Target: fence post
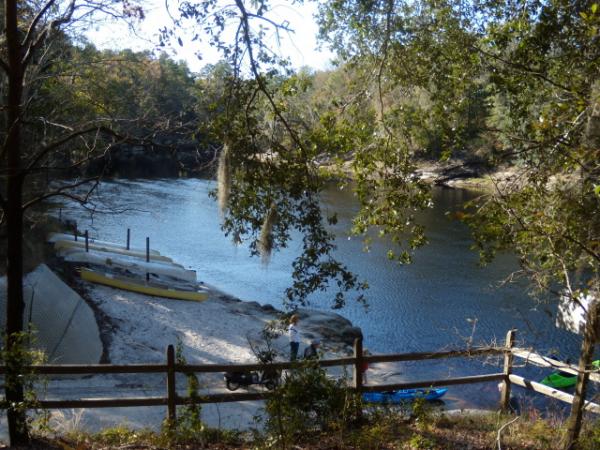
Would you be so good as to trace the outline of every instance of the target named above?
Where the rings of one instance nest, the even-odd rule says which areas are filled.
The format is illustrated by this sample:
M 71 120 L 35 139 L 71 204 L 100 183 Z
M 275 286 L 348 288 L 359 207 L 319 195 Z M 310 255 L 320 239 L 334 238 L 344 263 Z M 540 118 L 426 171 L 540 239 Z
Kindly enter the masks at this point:
M 85 251 L 88 252 L 89 252 L 89 235 L 88 230 L 85 230 Z
M 363 370 L 362 372 L 363 364 L 363 347 L 362 338 L 356 338 L 354 342 L 354 356 L 355 360 L 354 364 L 353 373 L 354 387 L 359 394 L 363 385 Z
M 128 227 L 127 232 L 126 249 L 129 250 L 130 250 L 130 227 L 129 229 Z
M 148 237 L 146 237 L 146 262 L 149 262 L 150 260 L 150 238 Z M 149 281 L 149 272 L 146 272 L 146 281 Z
M 168 421 L 170 427 L 174 427 L 176 420 L 176 390 L 175 379 L 176 381 L 175 372 L 175 353 L 173 345 L 168 345 L 167 350 L 167 385 L 168 407 Z
M 505 378 L 502 384 L 500 404 L 502 412 L 509 412 L 510 404 L 511 384 L 508 376 L 512 373 L 513 357 L 512 349 L 514 345 L 515 335 L 516 330 L 512 329 L 507 332 L 505 346 L 507 349 L 504 356 L 504 369 L 503 371 Z

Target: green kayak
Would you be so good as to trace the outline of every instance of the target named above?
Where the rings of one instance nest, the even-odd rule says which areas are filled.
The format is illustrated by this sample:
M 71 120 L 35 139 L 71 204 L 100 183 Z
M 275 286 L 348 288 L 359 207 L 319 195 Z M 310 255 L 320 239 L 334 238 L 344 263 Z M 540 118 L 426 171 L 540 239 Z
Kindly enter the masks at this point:
M 541 379 L 541 383 L 550 387 L 557 388 L 566 388 L 571 387 L 575 385 L 577 380 L 577 375 L 564 372 L 553 372 L 542 380 Z M 600 369 L 600 360 L 594 360 L 591 366 L 595 369 Z

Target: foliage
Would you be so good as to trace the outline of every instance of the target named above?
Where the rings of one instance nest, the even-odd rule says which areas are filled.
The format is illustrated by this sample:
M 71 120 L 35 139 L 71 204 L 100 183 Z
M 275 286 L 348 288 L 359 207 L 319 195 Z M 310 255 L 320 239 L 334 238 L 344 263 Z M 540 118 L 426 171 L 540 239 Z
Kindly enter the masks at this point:
M 419 434 L 415 434 L 409 441 L 410 447 L 416 449 L 432 449 L 436 448 L 435 442 L 431 439 Z
M 581 448 L 587 449 L 591 449 L 600 447 L 600 423 L 596 420 L 586 424 L 588 426 L 584 426 L 584 431 L 580 440 Z
M 201 437 L 199 442 L 203 442 L 202 438 L 205 430 L 205 426 L 201 419 L 201 404 L 193 402 L 199 400 L 199 396 L 198 392 L 200 385 L 197 375 L 194 372 L 184 373 L 187 381 L 187 397 L 191 399 L 192 403 L 181 408 L 179 408 L 177 420 L 175 426 L 177 438 L 183 439 L 187 441 Z M 186 365 L 187 361 L 183 354 L 183 343 L 178 337 L 175 352 L 175 361 L 177 365 Z
M 265 1 L 255 3 L 236 1 L 234 5 L 222 6 L 215 2 L 180 2 L 179 9 L 181 20 L 178 25 L 189 25 L 197 30 L 195 39 L 201 40 L 202 31 L 211 43 L 221 50 L 227 62 L 209 69 L 212 76 L 217 70 L 223 78 L 220 82 L 203 82 L 202 86 L 216 87 L 217 101 L 211 96 L 208 104 L 213 120 L 200 130 L 207 140 L 225 144 L 220 158 L 218 198 L 223 209 L 223 230 L 235 242 L 248 241 L 252 254 L 268 259 L 272 251 L 285 247 L 293 235 L 302 240 L 301 255 L 293 262 L 293 284 L 286 292 L 286 299 L 292 306 L 307 303 L 312 292 L 326 289 L 331 285 L 337 289 L 333 302 L 333 307 L 341 307 L 345 302 L 344 293 L 351 290 L 361 291 L 366 287 L 334 255 L 335 250 L 334 237 L 327 225 L 336 221 L 335 216 L 327 217 L 321 209 L 319 195 L 325 185 L 319 173 L 317 158 L 322 155 L 350 151 L 347 144 L 356 138 L 345 123 L 330 139 L 329 130 L 338 126 L 330 113 L 319 119 L 308 100 L 308 89 L 311 83 L 311 75 L 305 71 L 293 75 L 287 62 L 272 52 L 265 40 L 268 27 L 277 33 L 287 31 L 286 24 L 276 22 L 269 18 L 270 4 Z M 180 39 L 177 29 L 164 30 L 163 39 Z M 238 30 L 233 39 L 226 33 L 229 26 Z M 357 299 L 363 301 L 359 291 Z M 323 125 L 314 128 L 315 122 Z
M 498 185 L 498 195 L 474 202 L 478 211 L 466 217 L 474 229 L 477 244 L 485 261 L 500 249 L 515 248 L 522 257 L 524 268 L 540 287 L 547 288 L 553 279 L 565 286 L 571 285 L 566 278 L 578 268 L 589 268 L 596 274 L 598 257 L 594 242 L 598 242 L 596 216 L 589 213 L 599 208 L 594 189 L 597 184 L 597 144 L 590 136 L 597 136 L 597 99 L 598 47 L 593 45 L 598 33 L 598 7 L 594 2 L 537 4 L 524 2 L 518 6 L 503 2 L 465 5 L 452 2 L 365 2 L 345 1 L 322 4 L 319 18 L 323 36 L 354 65 L 371 67 L 374 95 L 379 96 L 381 131 L 401 143 L 393 146 L 398 158 L 410 159 L 410 145 L 434 128 L 443 155 L 464 151 L 464 144 L 478 136 L 488 141 L 493 159 L 523 165 L 525 169 L 521 179 L 510 185 Z M 363 184 L 361 169 L 368 175 L 391 170 L 395 163 L 376 151 L 369 153 L 369 161 L 356 161 L 359 185 Z M 384 185 L 367 188 L 365 198 L 372 200 L 381 197 L 380 205 L 391 200 L 402 190 L 398 184 L 386 189 Z M 386 223 L 386 209 L 375 209 L 363 226 Z M 411 184 L 409 168 L 397 181 Z M 416 95 L 425 95 L 426 102 L 405 102 Z M 407 208 L 415 207 L 405 198 L 398 198 L 397 203 Z M 394 91 L 402 92 L 402 97 L 394 97 Z M 565 185 L 563 175 L 571 177 Z M 582 290 L 592 288 L 579 283 Z M 375 148 L 386 148 L 380 142 Z M 378 173 L 383 180 L 387 174 Z
M 567 5 L 559 2 L 542 8 L 538 20 L 525 21 L 520 15 L 511 17 L 503 24 L 492 24 L 490 39 L 501 42 L 494 68 L 493 87 L 507 107 L 506 135 L 511 135 L 509 153 L 516 156 L 524 166 L 522 177 L 515 183 L 498 186 L 498 195 L 473 202 L 475 212 L 465 217 L 475 231 L 476 243 L 486 261 L 499 250 L 513 248 L 521 258 L 522 267 L 541 290 L 557 284 L 573 299 L 590 290 L 597 291 L 599 264 L 597 211 L 600 205 L 594 189 L 598 182 L 598 149 L 597 130 L 598 87 L 595 75 L 598 70 L 597 58 L 591 57 L 597 50 L 590 45 L 595 38 L 594 23 L 599 20 L 589 4 L 583 3 L 578 6 L 583 16 L 567 14 Z M 536 66 L 536 74 L 530 71 Z
M 301 436 L 318 436 L 320 432 L 339 429 L 349 426 L 356 421 L 360 412 L 360 401 L 345 388 L 346 381 L 344 378 L 336 379 L 329 378 L 325 370 L 319 367 L 315 361 L 303 361 L 298 367 L 291 370 L 287 375 L 284 382 L 265 403 L 265 428 L 268 435 L 283 446 L 292 442 L 296 442 Z
M 392 411 L 384 411 L 350 427 L 344 426 L 344 434 L 335 429 L 324 432 L 313 431 L 299 436 L 287 444 L 287 448 L 299 447 L 309 450 L 318 450 L 326 448 L 377 450 L 381 449 L 418 448 L 486 450 L 497 447 L 497 433 L 499 425 L 514 420 L 514 416 L 505 416 L 494 413 L 434 416 L 426 432 Z M 122 425 L 96 433 L 72 432 L 48 441 L 43 448 L 77 448 L 81 450 L 124 447 L 142 447 L 151 449 L 168 448 L 179 449 L 198 448 L 198 441 L 181 439 L 170 440 L 163 434 L 146 429 L 133 430 Z M 540 419 L 530 420 L 524 418 L 502 432 L 501 448 L 509 450 L 536 450 L 544 448 L 555 450 L 560 448 L 560 436 L 565 426 Z M 237 431 L 219 430 L 206 430 L 206 445 L 218 449 L 282 447 L 277 442 L 266 440 L 262 437 L 254 439 Z M 591 421 L 584 428 L 579 449 L 592 450 L 597 448 L 598 423 Z M 540 431 L 546 430 L 544 436 L 533 433 L 536 428 Z
M 591 295 L 597 298 L 600 291 L 599 206 L 596 188 L 599 184 L 600 106 L 598 99 L 599 48 L 597 44 L 600 15 L 596 1 L 514 2 L 405 2 L 348 0 L 324 3 L 321 8 L 321 32 L 350 62 L 370 65 L 378 90 L 381 129 L 392 139 L 397 138 L 405 145 L 393 145 L 400 158 L 411 159 L 408 143 L 415 134 L 415 129 L 405 129 L 407 119 L 395 111 L 404 109 L 401 103 L 385 104 L 392 89 L 401 88 L 410 93 L 424 91 L 429 94 L 425 114 L 433 118 L 443 157 L 460 150 L 466 140 L 479 135 L 493 146 L 491 160 L 520 166 L 519 177 L 509 182 L 496 182 L 494 194 L 475 199 L 464 218 L 473 230 L 475 245 L 486 263 L 500 250 L 513 250 L 519 258 L 522 272 L 545 297 L 552 290 L 577 302 L 581 296 Z M 374 158 L 367 170 L 368 175 L 395 167 L 374 151 Z M 580 407 L 574 407 L 571 440 L 575 437 L 581 415 Z M 374 191 L 385 199 L 393 198 L 399 187 L 388 191 L 379 187 Z M 591 352 L 583 352 L 580 364 L 582 369 L 590 362 Z M 398 179 L 410 183 L 410 170 Z M 385 211 L 377 211 L 374 222 L 385 217 Z M 469 120 L 470 109 L 480 116 L 474 121 Z M 428 134 L 426 121 L 416 126 Z M 400 198 L 404 207 L 415 206 Z
M 6 367 L 5 385 L 23 390 L 23 399 L 19 402 L 10 402 L 5 399 L 0 402 L 2 409 L 16 412 L 17 417 L 22 418 L 23 422 L 19 422 L 18 426 L 23 433 L 29 433 L 29 426 L 36 419 L 35 415 L 25 414 L 31 410 L 41 413 L 39 422 L 40 428 L 45 428 L 47 416 L 46 411 L 41 410 L 37 400 L 36 389 L 39 389 L 39 383 L 44 380 L 29 367 L 38 364 L 42 364 L 46 361 L 44 353 L 34 348 L 34 335 L 30 332 L 21 332 L 13 336 L 14 341 L 11 346 L 6 345 L 6 336 L 0 350 L 0 364 Z
M 380 405 L 370 408 L 364 408 L 363 404 L 363 413 L 362 420 L 358 426 L 349 430 L 345 435 L 341 433 L 341 441 L 349 445 L 362 449 L 374 450 L 384 448 L 390 443 L 397 441 L 401 441 L 410 430 L 405 419 L 406 416 L 404 408 L 387 407 L 386 405 Z

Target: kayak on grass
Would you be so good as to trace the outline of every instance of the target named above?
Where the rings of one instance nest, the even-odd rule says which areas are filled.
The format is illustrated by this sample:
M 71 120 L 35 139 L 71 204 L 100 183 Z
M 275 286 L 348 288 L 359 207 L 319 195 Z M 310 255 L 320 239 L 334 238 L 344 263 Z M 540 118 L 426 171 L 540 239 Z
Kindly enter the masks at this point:
M 371 392 L 363 393 L 362 396 L 363 401 L 369 403 L 394 404 L 409 402 L 419 398 L 429 401 L 439 399 L 447 392 L 448 388 L 417 388 L 415 389 L 407 389 L 384 392 Z

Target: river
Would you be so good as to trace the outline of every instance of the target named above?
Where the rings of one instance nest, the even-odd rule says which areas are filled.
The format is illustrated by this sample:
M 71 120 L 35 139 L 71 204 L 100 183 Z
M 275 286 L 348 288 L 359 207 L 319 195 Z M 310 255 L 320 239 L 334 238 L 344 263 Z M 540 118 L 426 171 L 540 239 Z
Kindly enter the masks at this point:
M 471 242 L 468 228 L 462 223 L 448 219 L 446 212 L 455 210 L 475 194 L 463 190 L 435 188 L 434 207 L 420 214 L 420 220 L 426 227 L 429 244 L 417 252 L 411 265 L 397 265 L 386 258 L 389 241 L 375 240 L 369 253 L 363 252 L 361 239 L 347 235 L 348 224 L 358 205 L 350 191 L 331 187 L 323 196 L 323 206 L 328 212 L 338 211 L 339 221 L 334 230 L 337 235 L 337 256 L 369 284 L 367 309 L 352 301 L 339 312 L 363 329 L 365 346 L 375 353 L 426 351 L 463 348 L 468 344 L 481 345 L 504 342 L 507 329 L 517 328 L 517 345 L 531 347 L 542 353 L 556 352 L 562 360 L 569 358 L 576 360 L 580 343 L 580 337 L 554 326 L 555 308 L 552 303 L 540 303 L 529 297 L 525 282 L 500 283 L 518 267 L 512 254 L 499 255 L 493 263 L 483 268 L 478 266 L 478 255 L 470 249 Z M 199 279 L 240 298 L 281 307 L 284 289 L 291 283 L 291 262 L 300 249 L 299 240 L 292 241 L 288 248 L 274 254 L 268 265 L 250 256 L 246 245 L 235 246 L 221 232 L 217 206 L 207 193 L 215 187 L 212 181 L 196 179 L 142 181 L 111 181 L 102 183 L 95 199 L 99 210 L 93 215 L 75 205 L 63 205 L 62 215 L 77 220 L 80 230 L 88 229 L 91 236 L 108 241 L 125 242 L 127 228 L 131 229 L 133 246 L 144 247 L 147 235 L 152 247 L 197 271 Z M 450 360 L 402 364 L 401 379 L 417 379 L 499 372 L 497 361 L 474 360 Z M 488 407 L 499 399 L 496 387 L 488 383 L 483 385 L 452 387 L 451 397 L 458 407 Z M 319 293 L 311 297 L 312 308 L 326 308 L 330 306 L 331 293 Z M 527 366 L 518 369 L 518 373 L 537 379 L 544 376 L 540 369 Z

